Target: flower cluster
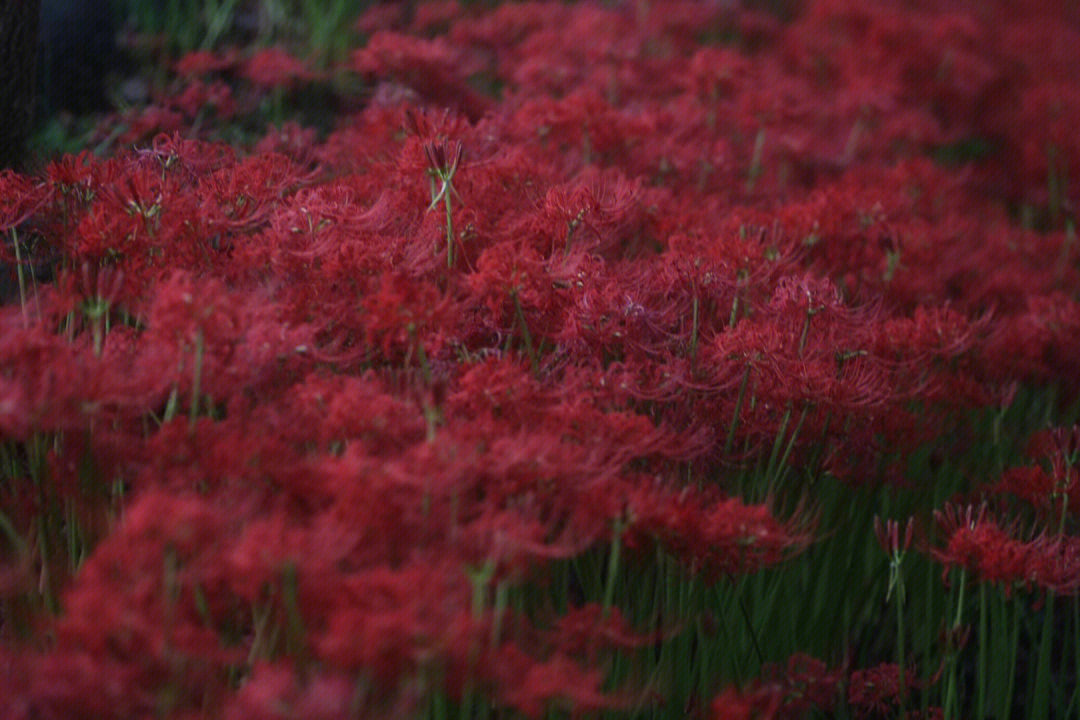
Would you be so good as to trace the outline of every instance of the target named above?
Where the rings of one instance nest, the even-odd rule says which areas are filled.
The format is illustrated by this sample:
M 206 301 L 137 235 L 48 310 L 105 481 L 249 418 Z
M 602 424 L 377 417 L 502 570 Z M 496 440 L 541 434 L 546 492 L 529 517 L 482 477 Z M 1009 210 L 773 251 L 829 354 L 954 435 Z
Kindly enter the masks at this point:
M 149 108 L 109 119 L 122 128 L 111 156 L 62 156 L 34 176 L 0 173 L 0 269 L 0 402 L 0 709 L 4 717 L 413 717 L 437 703 L 520 713 L 630 711 L 661 703 L 676 680 L 643 670 L 669 639 L 702 622 L 666 597 L 652 618 L 636 611 L 634 579 L 664 564 L 710 588 L 783 564 L 835 529 L 818 527 L 813 494 L 824 476 L 857 490 L 899 483 L 914 450 L 960 437 L 973 411 L 996 409 L 1012 384 L 1057 385 L 1068 402 L 1080 395 L 1080 268 L 1073 225 L 1079 176 L 1077 28 L 1060 3 L 809 0 L 783 18 L 736 3 L 427 4 L 408 15 L 375 5 L 358 22 L 368 42 L 326 76 L 281 49 L 192 53 L 175 64 L 176 83 Z M 984 506 L 946 505 L 916 547 L 983 582 L 1068 594 L 1080 593 L 1076 431 L 1057 430 L 1033 441 L 1029 459 L 980 489 L 997 501 L 1009 494 L 1035 507 L 1030 527 Z M 868 715 L 889 710 L 917 680 L 890 664 L 861 670 L 797 655 L 738 690 L 708 677 L 694 702 L 717 717 L 792 717 L 845 702 Z M 224 121 L 338 73 L 363 82 L 362 99 L 344 98 L 332 131 L 285 123 L 243 149 L 218 143 L 206 107 Z M 912 543 L 915 524 L 887 523 L 878 537 L 896 564 Z

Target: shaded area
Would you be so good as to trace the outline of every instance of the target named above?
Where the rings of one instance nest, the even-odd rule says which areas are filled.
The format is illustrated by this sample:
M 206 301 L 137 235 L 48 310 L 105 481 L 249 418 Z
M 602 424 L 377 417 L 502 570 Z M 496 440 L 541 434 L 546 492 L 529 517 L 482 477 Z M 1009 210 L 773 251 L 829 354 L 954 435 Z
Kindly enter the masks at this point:
M 40 1 L 35 0 L 6 3 L 0 15 L 0 64 L 5 70 L 0 77 L 0 106 L 6 109 L 4 121 L 0 123 L 0 168 L 20 167 L 24 158 L 33 115 L 35 71 L 34 62 L 38 31 Z

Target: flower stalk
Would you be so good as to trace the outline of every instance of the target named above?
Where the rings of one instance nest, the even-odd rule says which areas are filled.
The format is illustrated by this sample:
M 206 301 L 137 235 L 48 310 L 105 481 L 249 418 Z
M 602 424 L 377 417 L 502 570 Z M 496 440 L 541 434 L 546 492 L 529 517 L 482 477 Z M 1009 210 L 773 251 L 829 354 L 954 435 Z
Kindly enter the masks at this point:
M 429 164 L 428 168 L 431 196 L 431 203 L 427 209 L 430 213 L 441 201 L 445 209 L 447 267 L 452 268 L 454 264 L 454 247 L 455 243 L 452 213 L 451 196 L 460 198 L 453 182 L 463 156 L 463 146 L 458 140 L 448 147 L 448 143 L 426 143 L 424 148 Z
M 901 539 L 899 523 L 895 520 L 886 520 L 883 524 L 879 517 L 875 516 L 874 529 L 878 542 L 889 558 L 889 577 L 886 598 L 887 603 L 895 595 L 897 637 L 896 646 L 896 659 L 898 671 L 897 698 L 899 705 L 899 717 L 906 717 L 907 709 L 907 693 L 904 606 L 906 598 L 906 591 L 902 567 L 904 558 L 911 544 L 913 536 L 913 518 L 908 519 Z

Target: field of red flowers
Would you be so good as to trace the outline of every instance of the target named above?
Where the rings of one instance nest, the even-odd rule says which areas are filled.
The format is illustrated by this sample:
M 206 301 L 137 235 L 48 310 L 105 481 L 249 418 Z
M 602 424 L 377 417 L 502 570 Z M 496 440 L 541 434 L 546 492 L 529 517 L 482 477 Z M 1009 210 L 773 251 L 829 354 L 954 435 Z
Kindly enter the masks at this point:
M 102 127 L 109 154 L 59 157 L 34 174 L 0 173 L 0 222 L 12 288 L 0 312 L 0 713 L 4 718 L 711 717 L 715 718 L 1080 717 L 1080 426 L 1080 255 L 1073 223 L 1080 194 L 1080 9 L 1066 0 L 719 2 L 462 4 L 376 5 L 359 19 L 366 40 L 343 65 L 318 66 L 281 49 L 196 52 L 179 59 L 152 106 L 113 115 Z M 335 114 L 326 128 L 287 113 L 312 96 Z M 258 114 L 279 119 L 253 143 L 224 142 Z

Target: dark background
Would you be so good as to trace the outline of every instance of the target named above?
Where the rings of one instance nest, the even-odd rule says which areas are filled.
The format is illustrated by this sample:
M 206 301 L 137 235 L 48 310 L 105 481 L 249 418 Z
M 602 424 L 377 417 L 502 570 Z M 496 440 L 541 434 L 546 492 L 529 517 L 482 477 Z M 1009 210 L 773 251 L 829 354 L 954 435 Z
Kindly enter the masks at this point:
M 27 143 L 34 129 L 46 118 L 60 112 L 79 114 L 105 109 L 108 105 L 106 94 L 106 78 L 119 67 L 120 56 L 117 50 L 118 14 L 113 3 L 103 0 L 6 0 L 0 13 L 0 59 L 3 69 L 0 85 L 0 107 L 7 109 L 0 130 L 0 167 L 21 168 L 26 159 Z

